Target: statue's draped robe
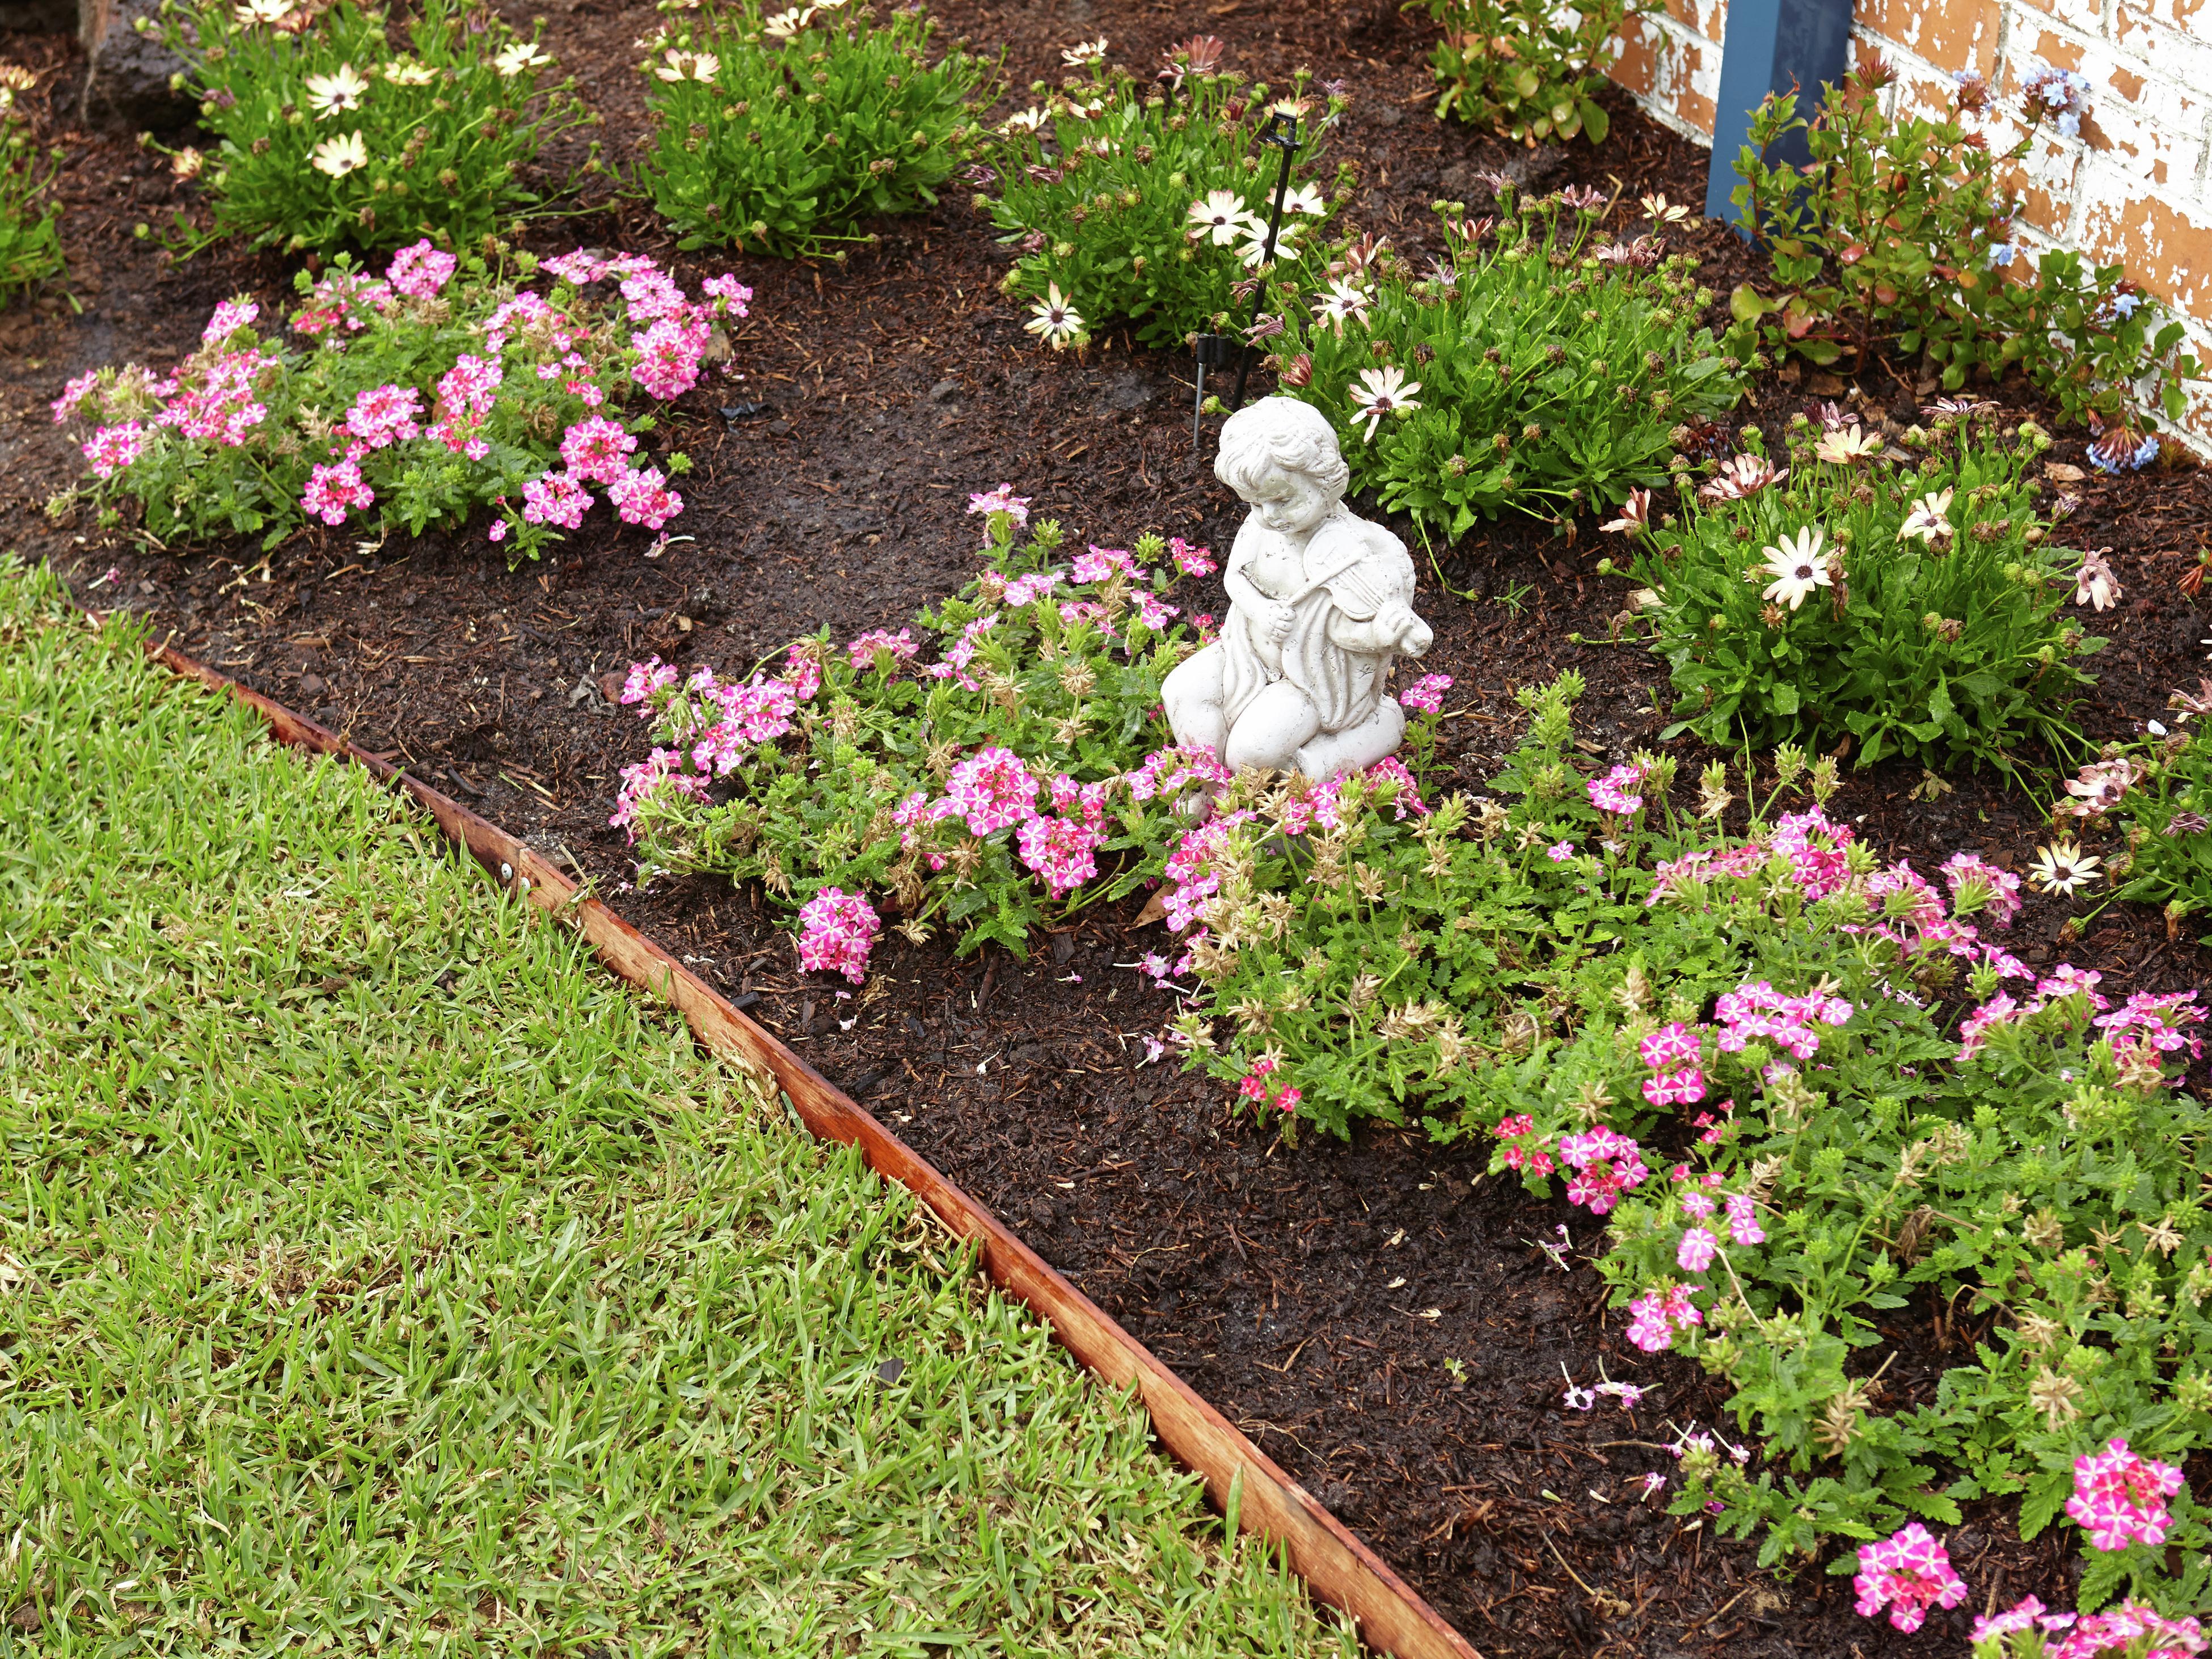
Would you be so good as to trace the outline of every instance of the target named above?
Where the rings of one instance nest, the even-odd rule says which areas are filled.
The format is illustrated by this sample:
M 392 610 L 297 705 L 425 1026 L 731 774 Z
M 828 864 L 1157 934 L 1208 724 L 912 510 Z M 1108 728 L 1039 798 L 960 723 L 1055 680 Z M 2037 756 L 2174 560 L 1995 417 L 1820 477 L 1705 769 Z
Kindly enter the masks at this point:
M 1359 726 L 1376 711 L 1394 654 L 1389 651 L 1357 653 L 1334 642 L 1329 629 L 1339 615 L 1353 622 L 1369 622 L 1388 604 L 1411 605 L 1416 586 L 1413 567 L 1403 544 L 1387 531 L 1351 515 L 1341 507 L 1313 533 L 1304 555 L 1304 578 L 1297 591 L 1283 597 L 1292 605 L 1294 621 L 1279 648 L 1280 676 L 1267 666 L 1275 647 L 1260 634 L 1255 619 L 1232 605 L 1220 640 L 1226 653 L 1223 678 L 1224 711 L 1231 729 L 1254 699 L 1278 678 L 1289 680 L 1304 693 L 1320 715 L 1320 732 L 1329 734 Z M 1247 538 L 1276 535 L 1248 518 L 1231 554 L 1232 569 L 1245 556 Z

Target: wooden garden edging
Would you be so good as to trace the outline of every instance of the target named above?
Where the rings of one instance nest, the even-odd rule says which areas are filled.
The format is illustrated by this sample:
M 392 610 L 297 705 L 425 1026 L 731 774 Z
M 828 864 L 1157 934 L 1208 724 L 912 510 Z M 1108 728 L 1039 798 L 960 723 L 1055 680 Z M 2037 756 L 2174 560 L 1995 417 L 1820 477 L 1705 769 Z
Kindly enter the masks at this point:
M 704 1046 L 773 1079 L 816 1136 L 859 1146 L 874 1171 L 908 1188 L 956 1235 L 975 1243 L 990 1280 L 1047 1323 L 1054 1337 L 1102 1381 L 1118 1388 L 1135 1386 L 1161 1442 L 1177 1461 L 1202 1477 L 1210 1499 L 1225 1513 L 1235 1493 L 1240 1527 L 1279 1546 L 1317 1598 L 1352 1616 L 1368 1646 L 1399 1659 L 1482 1659 L 1480 1655 L 1353 1534 L 1166 1366 L 977 1203 L 787 1048 L 535 851 L 433 787 L 313 722 L 161 642 L 147 640 L 147 653 L 179 674 L 232 696 L 258 711 L 277 739 L 294 747 L 346 758 L 406 792 L 428 811 L 449 838 L 473 855 L 503 886 L 577 927 L 615 973 L 674 1004 Z

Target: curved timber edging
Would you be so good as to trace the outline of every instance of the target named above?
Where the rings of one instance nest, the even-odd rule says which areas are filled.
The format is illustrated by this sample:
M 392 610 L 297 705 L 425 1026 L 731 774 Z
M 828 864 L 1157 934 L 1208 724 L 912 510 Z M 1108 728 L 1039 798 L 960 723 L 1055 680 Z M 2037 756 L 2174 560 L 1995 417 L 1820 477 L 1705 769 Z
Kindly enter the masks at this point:
M 616 974 L 675 1005 L 702 1045 L 779 1086 L 815 1136 L 860 1147 L 872 1170 L 912 1191 L 953 1233 L 975 1243 L 990 1281 L 1046 1322 L 1054 1337 L 1097 1377 L 1115 1387 L 1136 1389 L 1160 1441 L 1180 1463 L 1202 1477 L 1210 1500 L 1225 1513 L 1234 1493 L 1239 1527 L 1280 1547 L 1316 1598 L 1349 1615 L 1369 1647 L 1398 1659 L 1482 1659 L 1482 1656 L 1343 1525 L 1199 1395 L 1002 1224 L 791 1050 L 533 849 L 422 781 L 193 658 L 148 638 L 147 654 L 173 671 L 253 707 L 283 744 L 349 760 L 415 798 L 453 842 L 470 853 L 507 889 L 577 927 Z

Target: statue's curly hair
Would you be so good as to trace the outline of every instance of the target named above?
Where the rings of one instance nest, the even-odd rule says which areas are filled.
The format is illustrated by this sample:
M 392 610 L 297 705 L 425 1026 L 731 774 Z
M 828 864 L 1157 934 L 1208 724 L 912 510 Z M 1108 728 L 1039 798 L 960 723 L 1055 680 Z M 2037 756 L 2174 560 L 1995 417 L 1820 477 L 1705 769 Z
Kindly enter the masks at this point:
M 1270 471 L 1297 473 L 1315 479 L 1340 499 L 1348 486 L 1349 472 L 1330 422 L 1319 410 L 1297 399 L 1278 396 L 1263 398 L 1231 415 L 1222 427 L 1214 471 L 1218 480 L 1248 498 Z

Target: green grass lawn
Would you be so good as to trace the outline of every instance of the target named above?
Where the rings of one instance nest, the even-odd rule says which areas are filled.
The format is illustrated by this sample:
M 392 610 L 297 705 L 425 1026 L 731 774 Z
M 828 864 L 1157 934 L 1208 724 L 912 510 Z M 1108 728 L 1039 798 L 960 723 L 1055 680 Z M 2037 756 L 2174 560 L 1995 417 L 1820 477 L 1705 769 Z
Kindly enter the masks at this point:
M 251 714 L 148 666 L 126 629 L 95 632 L 61 608 L 49 578 L 0 562 L 0 1654 L 1322 1655 L 1354 1651 L 1267 1551 L 1223 1547 L 1194 1484 L 1152 1451 L 1140 1411 L 1100 1390 L 853 1153 L 821 1146 L 595 964 L 581 945 L 446 854 L 434 831 L 356 769 L 276 749 Z

